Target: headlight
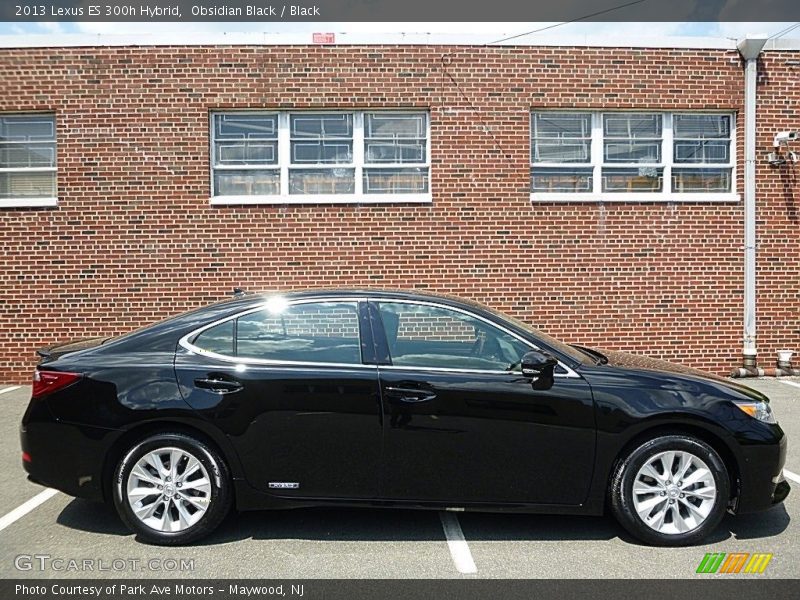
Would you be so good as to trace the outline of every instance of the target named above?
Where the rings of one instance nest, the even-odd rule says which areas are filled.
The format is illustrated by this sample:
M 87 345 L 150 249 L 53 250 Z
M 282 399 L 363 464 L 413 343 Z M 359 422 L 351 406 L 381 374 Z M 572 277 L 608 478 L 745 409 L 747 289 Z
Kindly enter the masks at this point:
M 736 403 L 736 406 L 741 410 L 750 416 L 763 422 L 771 424 L 776 424 L 777 422 L 770 406 L 767 402 L 760 401 L 758 402 L 748 402 Z

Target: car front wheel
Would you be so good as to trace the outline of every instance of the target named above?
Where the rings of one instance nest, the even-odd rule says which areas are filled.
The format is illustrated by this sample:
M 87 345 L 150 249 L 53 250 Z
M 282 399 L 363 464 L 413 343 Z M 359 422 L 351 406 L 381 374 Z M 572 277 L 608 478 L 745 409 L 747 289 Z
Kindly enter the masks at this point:
M 724 462 L 713 448 L 701 440 L 685 435 L 664 435 L 641 444 L 619 463 L 614 473 L 611 486 L 611 507 L 618 521 L 635 537 L 649 544 L 665 546 L 683 546 L 699 542 L 715 529 L 723 517 L 729 500 L 730 488 L 728 473 Z
M 179 545 L 192 542 L 208 534 L 217 527 L 229 511 L 231 504 L 231 492 L 228 474 L 224 461 L 217 451 L 194 437 L 183 433 L 158 433 L 138 442 L 125 454 L 117 466 L 114 482 L 114 500 L 116 508 L 123 521 L 133 530 L 142 541 L 163 545 Z

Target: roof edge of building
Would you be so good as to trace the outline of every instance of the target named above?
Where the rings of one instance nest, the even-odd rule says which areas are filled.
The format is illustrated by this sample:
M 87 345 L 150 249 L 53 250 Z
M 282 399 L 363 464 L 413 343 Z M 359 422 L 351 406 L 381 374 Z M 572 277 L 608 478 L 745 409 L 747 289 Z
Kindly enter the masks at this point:
M 611 35 L 594 35 L 534 36 L 495 42 L 496 35 L 416 33 L 334 33 L 336 44 L 314 44 L 313 33 L 259 32 L 183 32 L 179 33 L 130 34 L 84 33 L 0 35 L 0 48 L 126 47 L 153 46 L 343 46 L 476 46 L 576 47 L 723 50 L 736 50 L 737 40 L 732 38 L 681 36 L 649 36 L 623 37 Z M 781 38 L 768 41 L 764 51 L 785 51 L 800 50 L 800 39 Z

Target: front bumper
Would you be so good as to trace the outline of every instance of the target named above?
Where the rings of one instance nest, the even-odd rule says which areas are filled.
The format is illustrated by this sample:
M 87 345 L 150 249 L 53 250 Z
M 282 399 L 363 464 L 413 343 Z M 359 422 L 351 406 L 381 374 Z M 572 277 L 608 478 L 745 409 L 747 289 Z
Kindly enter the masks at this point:
M 787 446 L 786 436 L 781 432 L 780 441 L 773 444 L 743 446 L 740 467 L 739 493 L 732 511 L 738 514 L 750 513 L 764 510 L 781 503 L 789 495 L 790 487 L 783 475 L 783 467 L 785 462 Z

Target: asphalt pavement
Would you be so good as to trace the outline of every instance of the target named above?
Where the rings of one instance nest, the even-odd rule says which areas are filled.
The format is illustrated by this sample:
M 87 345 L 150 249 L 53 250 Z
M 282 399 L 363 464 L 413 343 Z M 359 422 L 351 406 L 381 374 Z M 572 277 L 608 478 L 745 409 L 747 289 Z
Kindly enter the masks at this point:
M 728 516 L 705 544 L 688 548 L 652 548 L 637 543 L 609 517 L 588 517 L 463 513 L 384 509 L 303 509 L 232 514 L 211 537 L 196 546 L 175 548 L 150 546 L 137 542 L 109 507 L 56 493 L 42 496 L 43 488 L 27 481 L 20 463 L 18 428 L 30 394 L 29 386 L 0 385 L 0 468 L 4 485 L 0 486 L 0 578 L 113 578 L 132 577 L 205 578 L 209 577 L 250 578 L 681 578 L 710 577 L 694 573 L 706 552 L 772 553 L 773 557 L 761 578 L 798 577 L 800 569 L 800 448 L 800 378 L 746 380 L 747 384 L 769 395 L 778 419 L 790 438 L 786 466 L 793 489 L 784 505 L 756 515 Z

